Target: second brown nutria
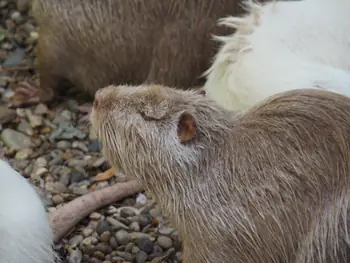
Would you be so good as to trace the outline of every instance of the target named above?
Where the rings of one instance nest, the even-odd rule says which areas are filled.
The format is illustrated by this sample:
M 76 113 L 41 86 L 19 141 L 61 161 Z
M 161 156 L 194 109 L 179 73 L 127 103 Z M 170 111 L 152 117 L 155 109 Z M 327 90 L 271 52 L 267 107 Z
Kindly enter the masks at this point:
M 213 35 L 226 35 L 234 31 L 217 25 L 218 20 L 223 17 L 240 14 L 245 11 L 239 0 L 170 0 L 166 1 L 154 0 L 130 0 L 126 1 L 116 0 L 59 0 L 32 0 L 32 13 L 39 27 L 39 35 L 37 55 L 39 64 L 40 80 L 40 86 L 38 90 L 28 87 L 18 88 L 12 101 L 12 106 L 52 101 L 57 93 L 66 91 L 68 84 L 83 90 L 92 97 L 99 87 L 114 84 L 135 84 L 149 83 L 162 84 L 187 89 L 204 84 L 204 77 L 200 76 L 209 66 L 218 46 L 217 42 L 213 41 Z
M 289 91 L 272 96 L 247 111 L 235 114 L 222 108 L 213 101 L 192 91 L 182 91 L 156 85 L 144 86 L 110 86 L 96 92 L 91 118 L 92 126 L 103 145 L 103 154 L 114 167 L 141 181 L 147 191 L 153 194 L 163 212 L 178 230 L 183 242 L 183 263 L 269 263 L 282 262 L 307 263 L 349 262 L 350 257 L 349 228 L 348 222 L 350 207 L 350 98 L 327 91 L 307 89 Z

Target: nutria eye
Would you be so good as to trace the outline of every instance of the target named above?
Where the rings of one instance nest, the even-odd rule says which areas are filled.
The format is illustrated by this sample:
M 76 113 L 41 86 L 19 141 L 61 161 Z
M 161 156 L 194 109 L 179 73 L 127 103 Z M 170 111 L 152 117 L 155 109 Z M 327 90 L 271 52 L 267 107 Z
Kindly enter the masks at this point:
M 144 112 L 145 111 L 139 111 L 139 115 L 140 114 L 142 118 L 146 118 L 146 116 Z
M 154 120 L 152 118 L 146 115 L 144 111 L 139 111 L 139 113 L 144 120 L 149 121 Z

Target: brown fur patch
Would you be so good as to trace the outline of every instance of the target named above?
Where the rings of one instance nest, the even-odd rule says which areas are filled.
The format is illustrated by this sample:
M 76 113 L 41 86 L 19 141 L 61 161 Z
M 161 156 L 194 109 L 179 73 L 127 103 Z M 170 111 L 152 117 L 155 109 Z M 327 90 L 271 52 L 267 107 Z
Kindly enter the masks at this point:
M 244 13 L 239 0 L 185 0 L 181 1 L 173 0 L 164 1 L 158 0 L 102 0 L 33 0 L 33 14 L 39 26 L 38 56 L 41 86 L 39 92 L 42 101 L 49 101 L 53 99 L 56 91 L 66 92 L 67 87 L 60 85 L 64 80 L 93 96 L 98 89 L 104 86 L 114 84 L 140 84 L 144 83 L 161 84 L 186 89 L 203 85 L 204 79 L 201 75 L 208 68 L 213 57 L 217 50 L 218 44 L 212 39 L 212 35 L 226 35 L 233 32 L 225 27 L 216 26 L 219 18 Z

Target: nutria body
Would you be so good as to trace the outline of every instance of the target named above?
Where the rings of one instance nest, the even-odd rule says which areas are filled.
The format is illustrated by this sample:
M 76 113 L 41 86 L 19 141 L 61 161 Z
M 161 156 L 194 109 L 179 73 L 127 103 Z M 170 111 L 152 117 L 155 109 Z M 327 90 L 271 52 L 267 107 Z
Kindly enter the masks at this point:
M 201 85 L 205 82 L 201 75 L 209 66 L 212 58 L 216 51 L 217 44 L 213 39 L 212 34 L 225 35 L 234 31 L 217 26 L 217 20 L 228 15 L 244 13 L 239 0 L 185 0 L 181 1 L 173 0 L 166 1 L 154 0 L 132 0 L 128 1 L 116 0 L 60 0 L 33 0 L 32 5 L 33 15 L 39 27 L 38 56 L 41 86 L 37 94 L 31 94 L 39 97 L 40 101 L 47 102 L 53 100 L 55 91 L 66 91 L 67 83 L 71 84 L 93 96 L 99 87 L 112 84 L 130 84 L 157 83 L 187 89 Z
M 53 234 L 49 224 L 44 205 L 39 196 L 31 184 L 24 178 L 5 161 L 0 160 L 0 263 L 54 263 L 57 258 L 52 248 L 53 242 Z
M 350 96 L 350 34 L 344 33 L 350 31 L 350 0 L 303 0 L 301 1 L 272 1 L 266 2 L 262 5 L 254 4 L 248 4 L 248 13 L 243 16 L 233 16 L 225 18 L 220 21 L 220 25 L 230 27 L 235 33 L 220 39 L 222 43 L 210 68 L 206 72 L 207 80 L 204 86 L 207 96 L 229 110 L 239 110 L 246 109 L 274 94 L 293 89 L 308 87 L 318 89 L 325 89 L 345 95 Z
M 350 98 L 334 93 L 313 89 L 290 91 L 277 95 L 243 113 L 236 114 L 225 110 L 213 101 L 191 91 L 183 91 L 157 86 L 146 87 L 111 86 L 97 92 L 91 117 L 92 126 L 104 146 L 103 153 L 111 164 L 129 175 L 139 179 L 147 190 L 153 194 L 163 211 L 179 231 L 184 246 L 183 263 L 215 263 L 330 262 L 349 262 L 348 225 L 350 194 Z

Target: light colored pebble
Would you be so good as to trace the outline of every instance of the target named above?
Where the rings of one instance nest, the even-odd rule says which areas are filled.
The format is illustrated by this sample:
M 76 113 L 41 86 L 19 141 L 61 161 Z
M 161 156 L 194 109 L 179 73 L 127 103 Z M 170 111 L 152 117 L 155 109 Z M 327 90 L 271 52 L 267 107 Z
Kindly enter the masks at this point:
M 101 214 L 100 214 L 96 212 L 92 212 L 94 213 L 90 214 L 90 219 L 95 220 L 99 220 L 101 218 Z
M 19 160 L 27 160 L 29 156 L 33 153 L 33 150 L 30 148 L 24 148 L 26 149 L 22 149 L 17 152 L 15 156 L 16 159 Z
M 65 140 L 60 140 L 62 141 L 58 141 L 56 145 L 58 149 L 65 150 L 70 148 L 71 147 L 71 143 L 70 142 Z
M 63 197 L 60 195 L 54 195 L 52 198 L 52 202 L 56 205 L 63 203 L 64 201 Z
M 131 228 L 129 229 L 131 229 L 135 232 L 140 232 L 141 228 L 138 222 L 132 222 L 129 227 Z
M 146 205 L 148 201 L 147 197 L 142 193 L 139 193 L 136 199 L 136 203 L 140 205 Z
M 164 236 L 159 236 L 157 239 L 157 241 L 158 245 L 164 249 L 168 249 L 172 247 L 173 243 L 172 239 L 170 237 Z
M 74 249 L 70 255 L 69 256 L 69 260 L 68 258 L 69 263 L 81 263 L 82 261 L 83 256 L 81 251 L 78 249 Z
M 34 114 L 39 115 L 43 115 L 47 113 L 48 111 L 48 109 L 46 105 L 41 103 L 37 105 L 34 111 Z M 36 36 L 37 34 L 38 36 L 38 33 L 34 31 L 32 33 L 31 31 L 31 36 L 32 34 Z
M 35 173 L 36 176 L 39 177 L 40 177 L 48 172 L 48 169 L 44 167 L 41 167 L 37 169 Z
M 122 229 L 117 232 L 116 231 L 115 237 L 118 243 L 118 244 L 123 245 L 125 245 L 129 243 L 130 239 L 129 233 L 126 231 Z
M 77 235 L 73 237 L 69 240 L 68 244 L 73 248 L 77 247 L 83 240 L 85 238 L 81 235 Z
M 129 230 L 129 227 L 124 224 L 121 222 L 111 217 L 107 217 L 106 219 L 108 223 L 109 222 L 114 228 L 114 229 L 118 230 L 120 229 Z
M 81 243 L 82 246 L 88 247 L 92 245 L 96 245 L 98 242 L 98 241 L 95 237 L 89 236 L 91 237 L 86 237 Z
M 91 236 L 94 231 L 93 229 L 88 228 L 84 228 L 82 231 L 83 236 L 86 237 Z

